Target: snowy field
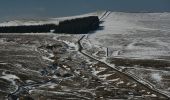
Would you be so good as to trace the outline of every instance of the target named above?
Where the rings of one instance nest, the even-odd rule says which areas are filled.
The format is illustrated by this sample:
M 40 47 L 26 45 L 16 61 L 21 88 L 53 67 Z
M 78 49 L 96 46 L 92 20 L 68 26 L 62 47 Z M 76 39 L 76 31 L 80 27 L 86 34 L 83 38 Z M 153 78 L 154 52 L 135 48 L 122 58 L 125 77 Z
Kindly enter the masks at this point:
M 158 99 L 166 100 L 170 94 L 170 51 L 170 13 L 134 13 L 112 12 L 100 12 L 81 15 L 77 16 L 58 18 L 54 18 L 43 20 L 35 20 L 31 21 L 23 20 L 18 21 L 18 20 L 0 23 L 0 26 L 38 25 L 43 24 L 58 24 L 59 21 L 76 18 L 93 15 L 98 15 L 101 21 L 100 28 L 99 30 L 86 34 L 79 34 L 74 35 L 68 34 L 40 33 L 10 33 L 8 34 L 0 33 L 0 85 L 0 95 L 0 99 L 15 98 L 29 98 L 37 100 L 71 99 L 78 100 L 102 100 L 125 99 L 129 100 L 138 99 L 153 100 Z M 80 51 L 80 44 L 82 45 L 84 54 Z M 80 38 L 85 35 L 85 37 L 79 42 Z
M 112 64 L 116 64 L 117 68 L 131 73 L 139 77 L 148 81 L 156 87 L 162 90 L 168 94 L 170 94 L 170 89 L 168 88 L 170 85 L 170 29 L 170 13 L 131 13 L 115 12 L 111 12 L 108 16 L 103 19 L 103 23 L 101 25 L 103 29 L 90 34 L 84 39 L 83 44 L 85 49 L 84 51 L 90 55 L 103 61 L 108 62 L 106 61 L 112 62 L 114 60 Z
M 112 57 L 123 57 L 141 59 L 164 59 L 169 60 L 170 58 L 170 52 L 169 54 L 170 46 L 170 13 L 130 13 L 112 12 L 104 21 L 104 22 L 100 25 L 104 27 L 104 29 L 91 34 L 92 35 L 88 36 L 88 40 L 94 45 L 98 45 L 109 49 L 109 56 Z

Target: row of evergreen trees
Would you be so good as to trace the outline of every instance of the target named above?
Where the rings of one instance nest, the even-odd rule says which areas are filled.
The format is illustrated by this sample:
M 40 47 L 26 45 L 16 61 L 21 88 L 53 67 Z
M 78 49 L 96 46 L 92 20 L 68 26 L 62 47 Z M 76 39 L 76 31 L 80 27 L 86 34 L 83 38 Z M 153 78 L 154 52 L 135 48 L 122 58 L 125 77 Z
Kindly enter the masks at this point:
M 0 26 L 0 33 L 43 33 L 47 32 L 62 33 L 63 33 L 80 34 L 81 32 L 81 34 L 86 33 L 90 31 L 96 30 L 99 26 L 99 18 L 96 16 L 88 16 L 90 17 L 76 18 L 78 19 L 67 20 L 59 22 L 59 25 L 51 24 L 38 25 L 20 26 Z
M 60 33 L 74 33 L 72 34 L 86 33 L 90 31 L 96 30 L 99 26 L 99 20 L 97 16 L 90 16 L 88 17 L 80 18 L 69 20 L 63 21 L 59 23 L 59 25 L 58 29 L 55 30 L 55 33 L 59 32 Z
M 50 30 L 55 28 L 57 26 L 54 24 L 46 24 L 42 25 L 37 25 L 23 26 L 4 26 L 0 27 L 0 33 L 37 33 L 50 32 Z

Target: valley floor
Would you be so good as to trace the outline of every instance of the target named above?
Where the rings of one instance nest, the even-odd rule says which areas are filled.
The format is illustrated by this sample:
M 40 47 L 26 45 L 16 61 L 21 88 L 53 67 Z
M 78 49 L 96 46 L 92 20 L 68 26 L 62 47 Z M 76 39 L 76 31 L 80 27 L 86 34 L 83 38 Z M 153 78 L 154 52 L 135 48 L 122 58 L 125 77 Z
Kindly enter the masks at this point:
M 49 33 L 30 33 L 20 34 L 18 33 L 0 34 L 0 99 L 3 100 L 47 100 L 110 100 L 116 99 L 139 100 L 168 100 L 170 97 L 170 78 L 169 69 L 170 65 L 169 56 L 169 32 L 168 27 L 170 24 L 170 14 L 139 14 L 133 14 L 113 12 L 106 12 L 102 13 L 98 13 L 102 22 L 103 29 L 84 35 L 57 34 Z

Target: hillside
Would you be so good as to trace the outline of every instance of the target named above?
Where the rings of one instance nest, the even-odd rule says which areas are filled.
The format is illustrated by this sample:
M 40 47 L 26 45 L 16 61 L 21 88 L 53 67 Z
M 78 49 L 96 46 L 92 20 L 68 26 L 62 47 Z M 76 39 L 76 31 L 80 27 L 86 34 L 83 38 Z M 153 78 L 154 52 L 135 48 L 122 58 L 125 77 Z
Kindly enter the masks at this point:
M 77 19 L 90 16 L 98 16 L 100 21 L 99 28 L 89 32 L 86 34 L 70 34 L 66 33 L 62 34 L 58 34 L 50 32 L 34 33 L 0 33 L 0 99 L 5 100 L 61 100 L 111 100 L 115 99 L 136 100 L 142 99 L 147 100 L 166 100 L 170 98 L 170 60 L 170 55 L 169 51 L 170 47 L 170 29 L 169 31 L 170 23 L 170 13 L 128 13 L 118 12 L 102 11 L 99 12 L 76 16 L 60 18 L 54 18 L 37 21 L 21 21 L 21 20 L 5 22 L 0 24 L 1 27 L 7 26 L 10 27 L 26 26 L 46 24 L 53 24 L 57 25 L 61 22 L 66 21 L 63 27 L 67 27 L 67 20 Z

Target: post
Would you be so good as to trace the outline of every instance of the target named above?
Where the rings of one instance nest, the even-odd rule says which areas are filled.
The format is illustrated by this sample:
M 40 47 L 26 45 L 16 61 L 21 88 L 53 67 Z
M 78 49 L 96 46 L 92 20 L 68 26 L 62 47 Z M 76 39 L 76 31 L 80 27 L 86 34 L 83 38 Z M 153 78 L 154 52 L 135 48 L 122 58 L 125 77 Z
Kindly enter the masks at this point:
M 107 58 L 109 55 L 109 49 L 107 47 L 106 52 Z

